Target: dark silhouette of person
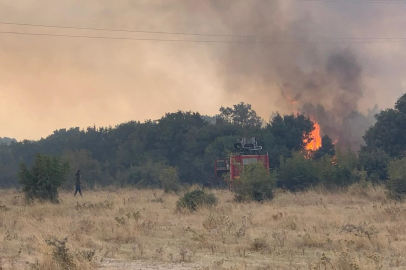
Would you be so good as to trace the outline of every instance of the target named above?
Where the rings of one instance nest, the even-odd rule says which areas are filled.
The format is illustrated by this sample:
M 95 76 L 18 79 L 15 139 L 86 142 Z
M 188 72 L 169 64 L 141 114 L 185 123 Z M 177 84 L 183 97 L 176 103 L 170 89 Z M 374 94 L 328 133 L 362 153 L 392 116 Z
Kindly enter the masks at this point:
M 211 189 L 211 183 L 209 182 L 207 182 L 203 184 L 203 188 L 206 188 Z
M 76 178 L 75 185 L 76 189 L 75 190 L 74 196 L 76 196 L 77 192 L 79 192 L 80 196 L 83 197 L 82 195 L 81 188 L 81 170 L 79 169 L 75 175 L 75 180 Z

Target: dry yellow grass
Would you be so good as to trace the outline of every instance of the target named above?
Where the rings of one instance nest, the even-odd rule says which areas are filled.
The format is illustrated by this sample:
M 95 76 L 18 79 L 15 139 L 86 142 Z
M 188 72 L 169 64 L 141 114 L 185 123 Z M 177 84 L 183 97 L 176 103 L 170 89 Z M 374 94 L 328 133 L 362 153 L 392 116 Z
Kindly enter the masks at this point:
M 315 190 L 297 194 L 279 192 L 271 203 L 260 204 L 254 203 L 240 204 L 233 202 L 233 194 L 228 191 L 213 191 L 219 199 L 218 207 L 204 208 L 194 213 L 176 213 L 175 206 L 179 196 L 159 191 L 127 189 L 84 192 L 84 198 L 73 197 L 71 193 L 61 193 L 61 203 L 25 205 L 21 194 L 15 191 L 0 191 L 0 269 L 31 269 L 26 262 L 34 263 L 38 260 L 39 269 L 61 269 L 52 255 L 53 249 L 45 241 L 56 237 L 61 240 L 67 236 L 69 253 L 78 269 L 96 269 L 100 267 L 113 270 L 112 260 L 132 260 L 143 261 L 143 265 L 153 264 L 172 265 L 183 263 L 183 269 L 242 269 L 406 269 L 406 205 L 387 201 L 383 188 L 362 187 L 357 184 L 344 193 L 330 194 L 321 190 Z M 83 253 L 96 251 L 91 263 L 87 261 Z

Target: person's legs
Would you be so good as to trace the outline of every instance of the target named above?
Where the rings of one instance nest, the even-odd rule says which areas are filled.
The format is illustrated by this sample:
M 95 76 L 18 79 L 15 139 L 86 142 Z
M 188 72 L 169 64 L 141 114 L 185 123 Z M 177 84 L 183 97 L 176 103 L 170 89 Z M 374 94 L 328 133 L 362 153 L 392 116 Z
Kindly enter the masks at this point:
M 81 190 L 81 187 L 78 187 L 78 190 L 81 197 L 83 197 Z
M 78 191 L 79 191 L 81 195 L 80 187 L 76 186 L 75 192 L 74 195 L 75 197 Z

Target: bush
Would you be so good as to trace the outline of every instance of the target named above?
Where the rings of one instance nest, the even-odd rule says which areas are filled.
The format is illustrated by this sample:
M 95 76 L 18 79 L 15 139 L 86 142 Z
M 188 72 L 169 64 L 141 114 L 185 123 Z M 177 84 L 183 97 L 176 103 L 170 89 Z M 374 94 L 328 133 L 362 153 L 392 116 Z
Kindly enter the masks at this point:
M 256 164 L 251 164 L 244 167 L 244 172 L 240 176 L 240 178 L 236 181 L 234 186 L 234 190 L 237 194 L 235 199 L 240 202 L 253 200 L 259 202 L 267 200 L 271 200 L 273 197 L 273 190 L 275 185 L 276 179 L 274 175 L 269 173 L 267 169 L 263 167 L 263 165 L 259 163 L 254 163 Z
M 70 270 L 77 269 L 73 259 L 73 256 L 69 253 L 69 249 L 66 246 L 67 240 L 68 242 L 67 238 L 60 240 L 56 238 L 52 240 L 46 240 L 46 242 L 49 246 L 53 247 L 53 253 L 52 253 L 54 261 L 59 265 L 61 269 L 68 270 Z
M 22 186 L 26 197 L 30 202 L 34 199 L 38 199 L 41 201 L 50 201 L 56 203 L 58 202 L 58 189 L 65 180 L 65 176 L 69 169 L 69 163 L 61 158 L 37 155 L 31 168 L 31 170 L 28 170 L 25 163 L 21 162 L 20 167 L 20 174 L 19 172 L 20 183 Z
M 388 168 L 388 172 L 389 178 L 386 183 L 387 188 L 391 196 L 395 199 L 404 199 L 404 198 L 406 194 L 406 158 L 401 158 L 403 159 L 397 159 L 390 162 L 389 161 Z
M 204 206 L 212 206 L 217 204 L 217 199 L 214 194 L 210 193 L 207 193 L 203 190 L 196 190 L 189 192 L 185 193 L 183 197 L 178 200 L 177 205 L 177 209 L 180 210 L 183 208 L 187 208 L 191 211 L 196 211 L 199 207 Z
M 279 171 L 278 172 L 278 176 L 277 185 L 282 188 L 287 189 L 294 192 L 301 191 L 313 186 L 318 185 L 319 181 L 317 170 L 316 162 L 312 160 L 308 159 L 301 153 L 294 153 L 292 158 L 289 158 L 285 160 L 281 158 Z
M 298 152 L 293 154 L 293 157 L 285 160 L 281 160 L 281 165 L 278 174 L 277 186 L 295 192 L 304 190 L 318 185 L 322 185 L 328 189 L 333 190 L 337 188 L 347 187 L 360 179 L 360 174 L 357 170 L 358 164 L 358 160 L 356 154 L 350 151 L 343 151 L 337 150 L 335 157 L 330 157 L 329 155 L 325 155 L 318 160 L 312 160 L 304 156 L 303 153 Z
M 163 188 L 167 192 L 172 191 L 176 192 L 180 190 L 181 184 L 179 178 L 178 169 L 175 167 L 170 167 L 163 163 L 158 162 L 153 162 L 149 160 L 143 164 L 139 166 L 132 166 L 119 175 L 119 180 L 122 185 L 130 185 L 139 188 Z
M 334 169 L 335 175 L 333 179 L 333 184 L 339 187 L 346 187 L 360 180 L 359 173 L 357 169 L 358 167 L 358 159 L 356 153 L 350 150 L 344 151 L 337 150 L 336 155 L 334 160 L 335 170 Z
M 390 160 L 390 156 L 383 151 L 379 149 L 369 152 L 365 149 L 362 149 L 359 154 L 359 161 L 361 168 L 367 172 L 368 179 L 374 182 L 383 181 L 387 180 L 388 176 L 387 167 Z
M 173 167 L 168 167 L 162 171 L 159 178 L 163 189 L 164 189 L 165 194 L 171 191 L 176 192 L 180 191 L 181 185 L 177 168 Z
M 347 152 L 337 151 L 337 155 L 333 158 L 328 156 L 324 156 L 321 160 L 316 161 L 316 168 L 320 184 L 321 184 L 328 189 L 333 189 L 347 187 L 360 179 L 360 172 L 357 171 L 357 158 L 355 153 L 349 151 Z

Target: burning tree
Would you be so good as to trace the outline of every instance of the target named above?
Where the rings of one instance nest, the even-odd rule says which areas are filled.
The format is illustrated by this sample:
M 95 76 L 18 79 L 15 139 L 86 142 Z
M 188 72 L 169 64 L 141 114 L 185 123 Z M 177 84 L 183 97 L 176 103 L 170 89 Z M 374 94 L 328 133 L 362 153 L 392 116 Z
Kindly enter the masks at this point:
M 335 146 L 331 138 L 327 135 L 323 135 L 325 136 L 321 137 L 321 128 L 318 122 L 314 121 L 314 128 L 312 132 L 307 136 L 304 135 L 305 151 L 306 149 L 307 153 L 306 157 L 310 158 L 311 156 L 315 159 L 319 159 L 326 155 L 333 156 L 335 155 Z
M 322 147 L 322 140 L 320 134 L 320 125 L 316 122 L 314 122 L 314 129 L 310 134 L 310 141 L 304 143 L 307 143 L 305 147 L 306 150 L 311 151 L 316 151 L 320 148 Z

